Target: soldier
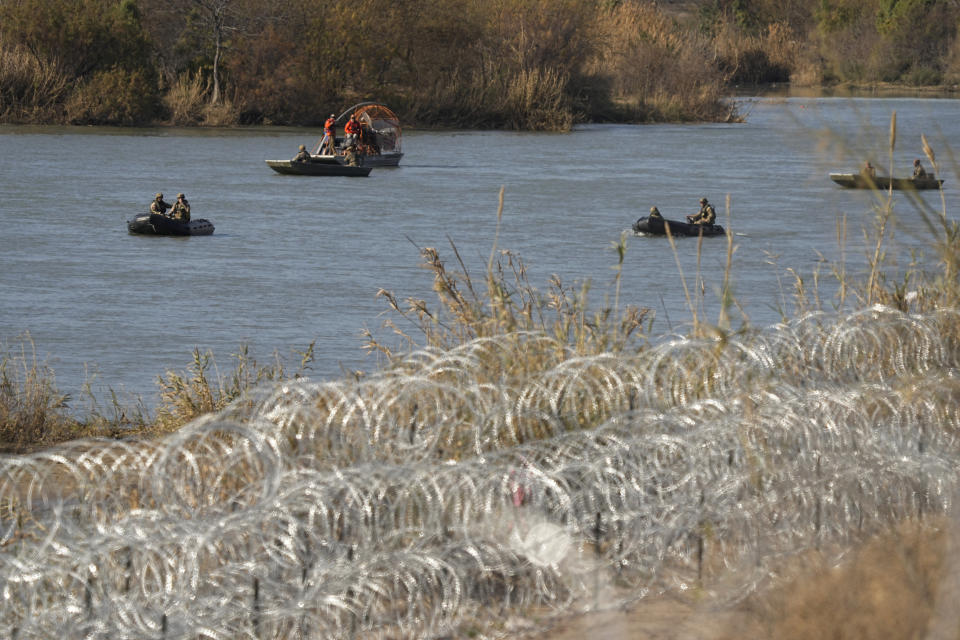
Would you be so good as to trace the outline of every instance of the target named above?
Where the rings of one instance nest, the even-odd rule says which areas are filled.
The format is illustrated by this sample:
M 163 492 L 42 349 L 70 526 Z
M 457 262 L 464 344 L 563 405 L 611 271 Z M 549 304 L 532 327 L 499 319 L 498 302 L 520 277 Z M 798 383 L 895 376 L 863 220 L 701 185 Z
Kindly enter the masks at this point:
M 344 163 L 348 166 L 360 166 L 361 162 L 360 156 L 356 153 L 356 149 L 355 145 L 350 145 L 345 149 L 344 154 Z
M 686 216 L 687 220 L 692 224 L 705 225 L 714 225 L 716 218 L 716 214 L 714 208 L 709 203 L 706 197 L 702 197 L 699 202 L 701 207 L 698 213 L 696 214 Z
M 159 192 L 155 195 L 155 199 L 151 204 L 149 209 L 151 214 L 165 215 L 167 208 L 168 210 L 171 206 L 163 200 L 163 194 Z
M 650 209 L 649 219 L 654 220 L 662 220 L 663 218 L 661 214 L 656 206 L 652 206 Z
M 861 170 L 861 175 L 872 180 L 876 177 L 876 170 L 870 161 L 866 161 L 865 165 Z
M 179 193 L 177 197 L 177 201 L 173 206 L 171 212 L 171 217 L 174 219 L 187 224 L 190 220 L 190 205 L 185 197 L 184 193 Z
M 298 152 L 292 160 L 295 162 L 309 162 L 311 158 L 310 154 L 306 149 L 305 145 L 300 144 L 298 148 Z
M 927 178 L 927 173 L 923 167 L 919 159 L 915 159 L 913 164 L 914 164 L 913 176 L 915 179 L 920 178 Z

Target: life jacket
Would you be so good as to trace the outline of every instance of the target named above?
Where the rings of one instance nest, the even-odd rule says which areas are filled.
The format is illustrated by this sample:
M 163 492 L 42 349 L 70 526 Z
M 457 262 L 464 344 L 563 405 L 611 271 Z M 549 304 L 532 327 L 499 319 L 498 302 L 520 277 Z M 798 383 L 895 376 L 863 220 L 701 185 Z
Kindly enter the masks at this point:
M 360 129 L 360 125 L 358 121 L 351 119 L 346 123 L 345 128 L 345 133 L 350 134 L 359 133 Z
M 334 135 L 335 119 L 333 118 L 328 118 L 325 122 L 324 127 L 324 133 L 331 136 Z

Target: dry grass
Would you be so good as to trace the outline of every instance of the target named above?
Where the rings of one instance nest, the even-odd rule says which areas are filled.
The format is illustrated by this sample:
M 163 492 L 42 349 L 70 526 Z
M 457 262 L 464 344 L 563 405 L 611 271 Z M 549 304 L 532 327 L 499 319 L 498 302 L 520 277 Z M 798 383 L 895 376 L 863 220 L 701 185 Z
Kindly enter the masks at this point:
M 210 82 L 204 79 L 201 72 L 181 74 L 165 95 L 163 101 L 169 115 L 170 123 L 176 125 L 195 125 L 201 123 L 204 118 L 204 110 L 210 90 Z
M 520 636 L 527 640 L 576 640 L 588 636 L 596 640 L 679 640 L 683 639 L 720 640 L 767 639 L 788 640 L 832 639 L 841 640 L 952 640 L 960 637 L 955 609 L 960 568 L 957 564 L 955 524 L 941 519 L 934 522 L 904 522 L 888 532 L 865 541 L 838 562 L 821 552 L 812 552 L 794 561 L 772 585 L 757 592 L 732 610 L 712 606 L 709 598 L 647 598 L 627 610 L 608 610 L 559 621 L 549 631 Z
M 111 404 L 105 407 L 99 405 L 90 391 L 89 383 L 84 386 L 86 396 L 81 419 L 71 407 L 72 398 L 58 390 L 54 372 L 47 363 L 38 358 L 34 344 L 27 334 L 16 349 L 5 349 L 0 356 L 0 452 L 23 452 L 75 439 L 89 437 L 119 437 L 139 431 L 146 424 L 145 409 L 138 401 L 127 407 L 121 403 L 111 390 Z
M 377 294 L 386 300 L 390 308 L 406 321 L 403 326 L 392 320 L 387 320 L 386 327 L 402 337 L 407 347 L 413 348 L 422 343 L 442 349 L 448 349 L 477 338 L 514 335 L 531 332 L 547 335 L 581 355 L 623 350 L 643 335 L 643 325 L 651 310 L 630 306 L 620 309 L 618 298 L 593 312 L 589 304 L 589 285 L 583 284 L 569 288 L 556 275 L 551 279 L 549 290 L 545 295 L 528 281 L 523 260 L 512 252 L 499 250 L 495 239 L 482 283 L 472 277 L 452 242 L 451 248 L 460 270 L 451 270 L 434 247 L 421 248 L 422 266 L 431 273 L 438 306 L 433 310 L 425 300 L 409 298 L 401 302 L 392 292 L 381 290 Z M 381 352 L 393 360 L 395 351 L 366 331 L 367 350 Z M 625 252 L 625 238 L 613 244 L 618 256 L 616 284 L 619 285 L 619 268 L 623 263 Z M 501 188 L 497 218 L 499 227 L 503 211 L 503 192 Z M 537 368 L 536 362 L 529 362 L 529 367 Z M 419 334 L 418 338 L 411 337 L 410 332 Z
M 708 39 L 694 32 L 682 28 L 652 4 L 622 3 L 598 17 L 599 46 L 595 56 L 587 62 L 587 73 L 600 78 L 607 78 L 613 99 L 638 120 L 720 120 L 733 117 L 730 106 L 722 104 L 723 80 L 714 63 Z
M 957 593 L 955 589 L 960 572 L 956 556 L 955 523 L 938 519 L 936 523 L 904 522 L 893 530 L 869 540 L 839 563 L 833 563 L 823 554 L 811 554 L 794 568 L 790 577 L 745 602 L 739 609 L 736 623 L 719 636 L 720 640 L 743 638 L 746 629 L 754 630 L 751 636 L 782 639 L 839 638 L 846 640 L 908 640 L 933 637 L 946 639 L 960 637 L 955 608 Z M 946 623 L 946 633 L 929 635 L 935 628 L 942 631 Z
M 235 100 L 223 99 L 216 103 L 211 103 L 211 81 L 204 74 L 199 72 L 181 74 L 175 83 L 164 96 L 163 103 L 168 115 L 170 124 L 181 126 L 228 126 L 237 124 L 239 120 L 240 108 Z
M 68 79 L 55 64 L 45 64 L 21 47 L 10 47 L 0 40 L 0 119 L 6 122 L 60 121 L 59 104 L 68 93 L 69 85 Z
M 203 415 L 222 410 L 228 405 L 242 397 L 245 392 L 263 383 L 301 377 L 313 361 L 314 344 L 312 342 L 305 351 L 298 353 L 300 359 L 298 369 L 289 374 L 279 356 L 274 355 L 274 361 L 268 364 L 260 364 L 251 356 L 247 347 L 243 345 L 237 354 L 233 355 L 234 369 L 222 376 L 211 351 L 201 352 L 197 347 L 193 352 L 193 360 L 187 372 L 181 373 L 169 371 L 158 379 L 161 392 L 161 403 L 151 432 L 163 433 L 173 431 L 190 421 Z

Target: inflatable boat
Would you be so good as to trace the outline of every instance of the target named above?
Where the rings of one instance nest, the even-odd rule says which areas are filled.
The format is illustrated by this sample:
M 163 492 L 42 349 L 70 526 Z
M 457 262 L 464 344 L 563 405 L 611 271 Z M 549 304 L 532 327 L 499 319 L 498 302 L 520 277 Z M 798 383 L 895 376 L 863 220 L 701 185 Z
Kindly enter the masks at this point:
M 211 235 L 214 231 L 214 225 L 207 219 L 193 219 L 186 223 L 162 215 L 151 213 L 145 213 L 137 215 L 127 223 L 129 233 L 149 235 L 183 236 L 204 235 Z
M 638 219 L 632 226 L 633 232 L 643 235 L 666 235 L 665 225 L 669 225 L 671 234 L 675 236 L 711 236 L 724 235 L 726 230 L 719 224 L 705 225 L 700 225 L 660 218 L 650 218 L 646 216 Z

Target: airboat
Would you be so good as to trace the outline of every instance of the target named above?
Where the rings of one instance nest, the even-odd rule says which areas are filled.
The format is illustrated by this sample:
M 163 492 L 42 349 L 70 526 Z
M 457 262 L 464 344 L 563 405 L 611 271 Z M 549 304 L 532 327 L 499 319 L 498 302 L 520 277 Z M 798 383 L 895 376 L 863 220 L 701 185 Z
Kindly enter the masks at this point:
M 358 144 L 358 153 L 361 157 L 362 166 L 373 167 L 397 166 L 403 155 L 401 148 L 401 129 L 397 115 L 385 105 L 375 102 L 363 102 L 354 105 L 347 109 L 336 118 L 336 127 L 342 128 L 353 113 L 361 124 Z M 322 137 L 311 152 L 312 157 L 318 160 L 342 160 L 345 145 L 343 137 L 335 137 L 335 154 L 323 153 L 327 150 L 322 149 Z

